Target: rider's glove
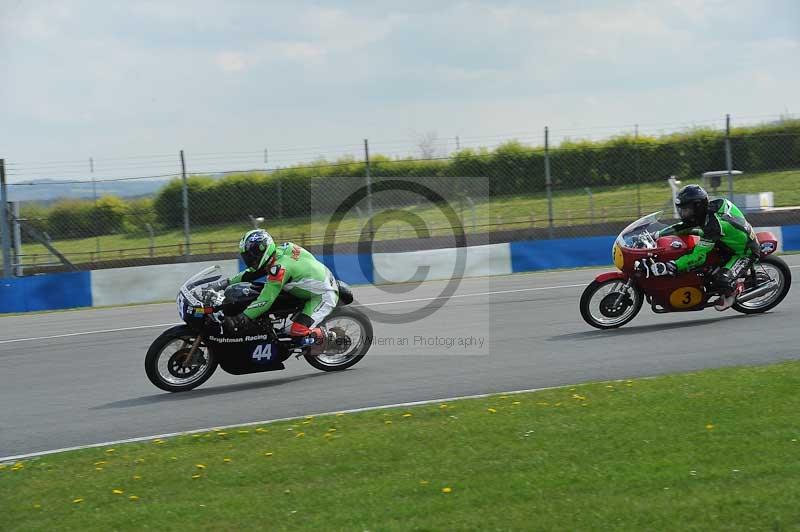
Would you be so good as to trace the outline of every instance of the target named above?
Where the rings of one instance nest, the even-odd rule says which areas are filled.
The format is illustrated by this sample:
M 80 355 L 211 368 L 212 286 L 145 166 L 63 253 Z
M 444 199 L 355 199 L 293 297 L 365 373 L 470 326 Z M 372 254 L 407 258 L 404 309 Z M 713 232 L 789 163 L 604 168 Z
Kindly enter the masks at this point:
M 653 262 L 650 266 L 650 270 L 653 276 L 658 276 L 668 275 L 671 276 L 675 276 L 677 272 L 677 268 L 674 261 L 670 261 L 666 262 Z
M 233 316 L 226 317 L 223 322 L 223 330 L 225 334 L 240 334 L 249 329 L 253 326 L 254 321 L 243 313 Z

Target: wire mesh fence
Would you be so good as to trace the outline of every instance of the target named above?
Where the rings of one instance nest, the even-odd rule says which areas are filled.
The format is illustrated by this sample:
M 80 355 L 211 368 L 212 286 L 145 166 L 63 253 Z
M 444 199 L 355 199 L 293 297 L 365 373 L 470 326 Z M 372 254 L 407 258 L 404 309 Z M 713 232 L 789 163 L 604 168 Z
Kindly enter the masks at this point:
M 800 120 L 786 119 L 757 126 L 731 129 L 700 128 L 659 136 L 641 134 L 636 130 L 599 140 L 569 140 L 551 143 L 549 130 L 537 146 L 511 140 L 485 147 L 462 145 L 459 138 L 446 154 L 434 144 L 421 145 L 418 156 L 387 155 L 365 142 L 360 157 L 354 146 L 337 160 L 269 166 L 268 153 L 188 154 L 30 164 L 5 161 L 9 205 L 3 239 L 3 270 L 7 274 L 21 275 L 56 269 L 87 269 L 234 255 L 240 234 L 258 225 L 269 230 L 278 241 L 290 240 L 314 249 L 334 237 L 339 244 L 369 243 L 387 251 L 404 251 L 440 245 L 459 232 L 488 241 L 613 234 L 628 221 L 653 211 L 671 209 L 674 180 L 703 183 L 712 195 L 732 198 L 758 226 L 800 223 Z M 331 223 L 347 203 L 348 209 L 331 233 Z M 702 177 L 708 171 L 731 171 L 721 176 Z M 419 186 L 437 192 L 428 198 Z

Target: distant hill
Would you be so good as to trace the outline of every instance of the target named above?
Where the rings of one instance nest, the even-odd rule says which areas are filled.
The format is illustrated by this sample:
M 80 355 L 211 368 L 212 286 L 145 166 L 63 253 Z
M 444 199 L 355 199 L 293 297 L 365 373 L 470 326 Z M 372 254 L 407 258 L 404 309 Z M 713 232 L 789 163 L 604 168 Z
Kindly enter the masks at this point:
M 48 179 L 44 178 L 8 184 L 8 192 L 9 200 L 22 202 L 37 201 L 48 203 L 64 198 L 79 199 L 93 199 L 92 181 L 78 182 L 68 180 Z M 173 178 L 156 178 L 152 179 L 139 179 L 112 181 L 96 181 L 96 196 L 111 195 L 129 198 L 153 195 Z M 223 174 L 216 174 L 209 177 L 218 178 Z

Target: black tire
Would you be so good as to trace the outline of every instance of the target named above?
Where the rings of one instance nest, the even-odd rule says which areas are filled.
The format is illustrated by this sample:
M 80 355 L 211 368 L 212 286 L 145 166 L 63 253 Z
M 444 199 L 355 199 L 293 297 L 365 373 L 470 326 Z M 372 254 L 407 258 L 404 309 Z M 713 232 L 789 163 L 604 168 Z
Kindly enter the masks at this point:
M 580 301 L 580 309 L 581 315 L 586 323 L 598 329 L 610 329 L 617 328 L 631 321 L 639 312 L 642 306 L 644 299 L 642 292 L 636 285 L 631 285 L 630 290 L 634 298 L 632 308 L 632 312 L 620 320 L 610 323 L 604 323 L 597 320 L 592 314 L 590 306 L 591 301 L 596 292 L 602 288 L 611 284 L 620 283 L 620 279 L 612 279 L 602 282 L 593 281 L 587 286 L 582 295 Z
M 200 375 L 192 375 L 190 380 L 183 384 L 168 381 L 159 370 L 159 362 L 165 348 L 172 342 L 176 340 L 184 340 L 191 344 L 197 338 L 197 333 L 185 325 L 180 325 L 165 331 L 154 340 L 147 352 L 145 359 L 145 371 L 150 381 L 160 389 L 171 392 L 181 392 L 193 389 L 207 381 L 215 371 L 218 363 L 212 352 L 206 347 L 202 345 L 203 354 L 206 359 L 205 367 Z
M 767 264 L 773 266 L 780 271 L 783 278 L 783 285 L 778 296 L 767 304 L 762 307 L 748 307 L 738 303 L 733 303 L 732 308 L 738 312 L 745 314 L 753 314 L 762 313 L 770 310 L 779 304 L 785 298 L 789 291 L 791 286 L 791 270 L 787 264 L 779 257 L 770 255 L 761 259 L 756 265 L 756 270 L 758 273 L 758 264 Z
M 318 355 L 304 355 L 305 360 L 312 366 L 323 371 L 341 371 L 349 368 L 356 364 L 365 356 L 372 344 L 373 338 L 373 327 L 368 317 L 357 309 L 345 307 L 340 307 L 335 309 L 322 323 L 323 327 L 328 322 L 338 318 L 349 318 L 359 323 L 362 331 L 362 338 L 359 339 L 359 344 L 355 348 L 354 355 L 350 355 L 340 363 L 327 363 L 321 356 L 328 356 L 324 354 Z

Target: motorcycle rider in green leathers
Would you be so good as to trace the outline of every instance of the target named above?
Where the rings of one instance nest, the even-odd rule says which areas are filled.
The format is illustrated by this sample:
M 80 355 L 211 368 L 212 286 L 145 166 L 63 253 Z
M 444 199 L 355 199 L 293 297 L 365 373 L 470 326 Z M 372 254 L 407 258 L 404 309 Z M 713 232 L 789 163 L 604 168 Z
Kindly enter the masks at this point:
M 715 247 L 725 254 L 726 262 L 714 279 L 715 286 L 721 292 L 721 297 L 715 308 L 721 311 L 732 306 L 741 288 L 736 279 L 750 266 L 754 257 L 758 255 L 759 247 L 754 231 L 738 207 L 726 199 L 717 199 L 709 202 L 708 195 L 702 187 L 692 184 L 683 187 L 676 195 L 675 202 L 681 221 L 658 232 L 656 238 L 663 236 L 692 234 L 700 236 L 700 240 L 690 252 L 673 261 L 652 263 L 648 267 L 653 275 L 673 275 L 704 266 L 710 253 Z
M 310 337 L 319 345 L 325 340 L 325 334 L 319 325 L 335 308 L 339 300 L 338 284 L 329 269 L 308 251 L 296 244 L 287 241 L 277 247 L 267 230 L 255 229 L 244 234 L 239 243 L 239 251 L 247 269 L 226 280 L 218 281 L 214 287 L 221 290 L 229 284 L 252 281 L 266 275 L 266 282 L 258 297 L 239 315 L 224 318 L 223 328 L 226 332 L 235 334 L 253 327 L 253 321 L 267 312 L 282 290 L 306 302 L 302 312 L 294 317 L 289 333 L 299 341 Z

